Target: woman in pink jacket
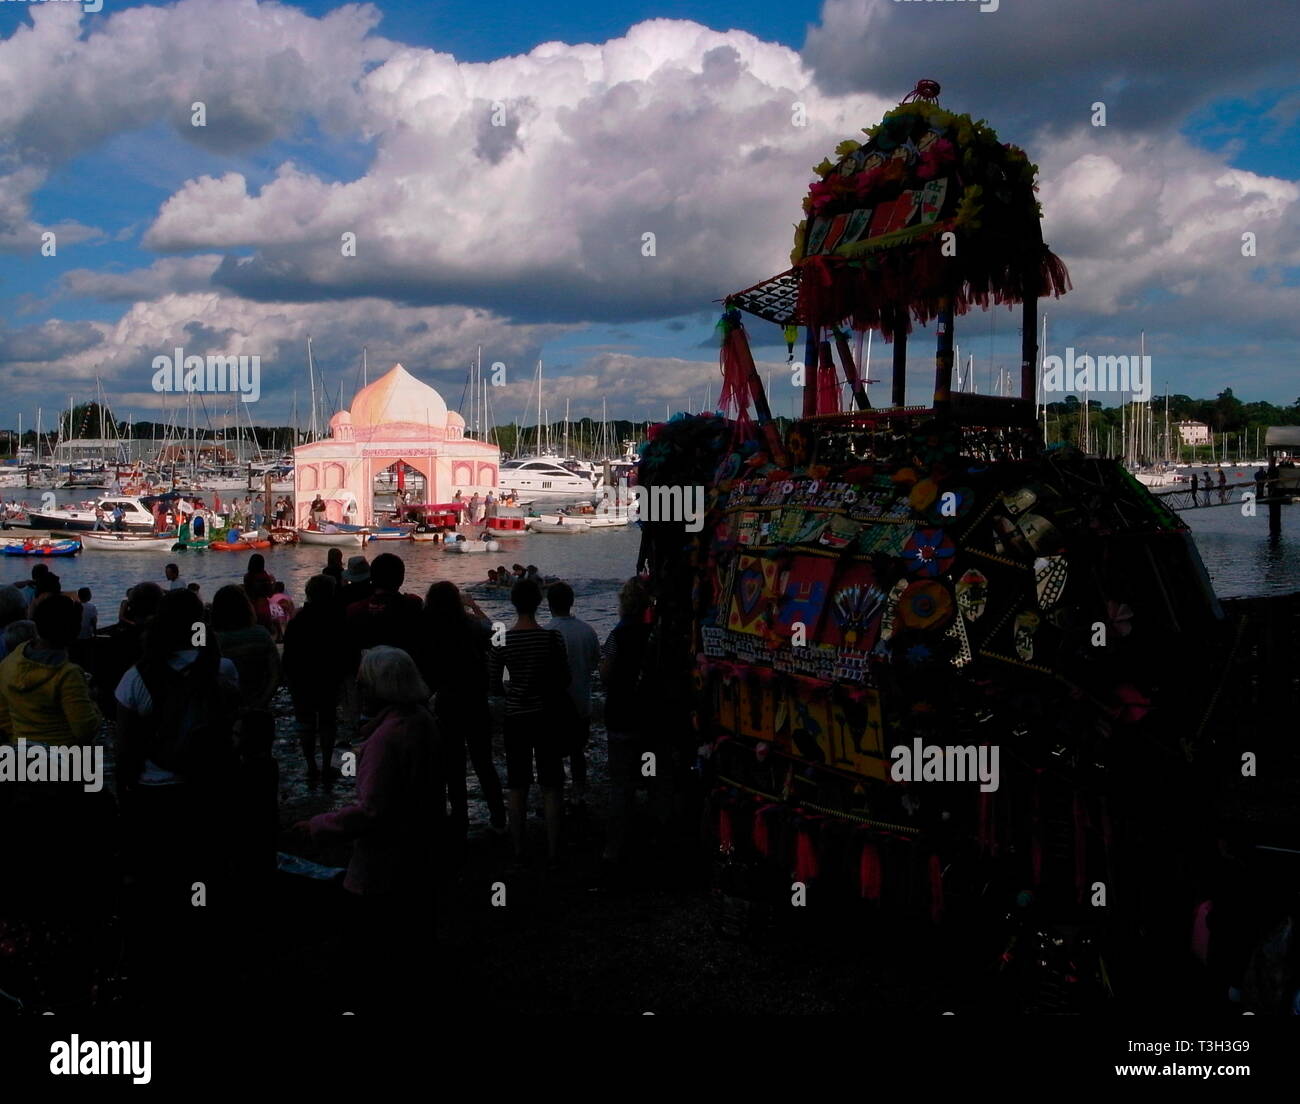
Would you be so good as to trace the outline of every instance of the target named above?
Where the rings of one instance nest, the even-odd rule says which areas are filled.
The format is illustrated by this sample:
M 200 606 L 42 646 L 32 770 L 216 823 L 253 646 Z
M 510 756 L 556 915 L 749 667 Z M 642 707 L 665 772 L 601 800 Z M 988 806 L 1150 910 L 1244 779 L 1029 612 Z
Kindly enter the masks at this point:
M 432 949 L 435 884 L 445 831 L 445 779 L 440 768 L 440 738 L 435 720 L 427 707 L 430 693 L 410 655 L 399 649 L 380 645 L 364 652 L 357 678 L 365 739 L 358 753 L 355 802 L 294 825 L 316 842 L 352 842 L 352 853 L 343 884 L 361 911 L 363 953 L 370 961 L 359 964 L 358 976 L 372 986 L 371 998 L 381 1004 L 394 999 L 396 986 L 418 985 Z

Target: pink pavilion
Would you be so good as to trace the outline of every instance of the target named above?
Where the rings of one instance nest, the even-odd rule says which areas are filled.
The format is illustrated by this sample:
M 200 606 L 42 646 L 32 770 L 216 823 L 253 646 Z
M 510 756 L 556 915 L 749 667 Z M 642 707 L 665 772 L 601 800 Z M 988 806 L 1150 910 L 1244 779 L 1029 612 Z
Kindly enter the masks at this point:
M 325 500 L 328 520 L 343 521 L 349 505 L 354 504 L 357 523 L 366 524 L 373 520 L 376 480 L 401 461 L 406 488 L 415 490 L 417 472 L 424 482 L 423 495 L 413 495 L 411 500 L 445 504 L 458 489 L 467 497 L 496 487 L 500 458 L 498 446 L 464 437 L 465 419 L 447 407 L 439 393 L 397 364 L 388 373 L 357 392 L 349 409 L 333 415 L 329 438 L 295 447 L 295 522 L 299 527 L 308 525 L 311 503 L 318 493 Z

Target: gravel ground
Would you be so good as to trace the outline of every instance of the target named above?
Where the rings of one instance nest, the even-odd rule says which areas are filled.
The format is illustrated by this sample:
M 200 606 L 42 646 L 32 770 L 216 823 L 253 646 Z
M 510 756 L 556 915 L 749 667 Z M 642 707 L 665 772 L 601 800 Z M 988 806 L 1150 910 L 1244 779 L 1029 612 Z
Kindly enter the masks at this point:
M 624 875 L 613 888 L 594 888 L 602 837 L 605 742 L 598 697 L 589 758 L 589 809 L 584 813 L 568 808 L 561 871 L 547 876 L 542 865 L 509 874 L 511 844 L 489 833 L 487 811 L 472 770 L 469 774 L 471 806 L 470 846 L 465 869 L 440 900 L 437 934 L 443 984 L 456 993 L 458 1007 L 534 1014 L 801 1013 L 860 1012 L 885 1007 L 898 1011 L 936 1009 L 956 999 L 942 979 L 949 966 L 928 940 L 906 930 L 865 931 L 853 922 L 836 929 L 813 917 L 804 932 L 791 927 L 748 942 L 724 938 L 713 931 L 709 863 L 697 843 L 633 850 Z M 283 694 L 276 702 L 282 826 L 352 800 L 353 782 L 341 779 L 332 793 L 308 785 Z M 346 954 L 346 938 L 336 945 L 327 938 L 316 949 L 294 948 L 280 966 L 302 972 L 298 981 L 328 1005 L 341 998 L 332 973 L 311 966 Z M 280 848 L 327 865 L 345 865 L 348 848 L 316 848 L 282 834 Z M 544 833 L 537 790 L 530 795 L 530 848 L 544 854 Z M 494 886 L 506 886 L 506 907 L 492 905 Z M 498 735 L 495 749 L 499 773 L 504 777 L 504 759 Z

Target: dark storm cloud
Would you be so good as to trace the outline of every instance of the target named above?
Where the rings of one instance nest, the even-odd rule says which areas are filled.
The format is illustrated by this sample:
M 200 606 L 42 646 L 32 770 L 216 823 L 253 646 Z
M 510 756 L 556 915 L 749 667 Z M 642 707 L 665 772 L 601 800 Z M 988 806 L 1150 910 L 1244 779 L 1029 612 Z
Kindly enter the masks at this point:
M 1207 0 L 1001 0 L 997 11 L 982 12 L 975 3 L 880 0 L 827 0 L 821 24 L 810 29 L 803 53 L 824 91 L 870 91 L 901 99 L 922 78 L 936 79 L 944 86 L 943 100 L 1005 128 L 1049 124 L 1069 126 L 1087 119 L 1093 101 L 1106 102 L 1111 126 L 1142 130 L 1174 125 L 1196 107 L 1215 97 L 1246 95 L 1273 82 L 1294 82 L 1300 43 L 1300 5 L 1294 0 L 1253 0 L 1239 5 Z

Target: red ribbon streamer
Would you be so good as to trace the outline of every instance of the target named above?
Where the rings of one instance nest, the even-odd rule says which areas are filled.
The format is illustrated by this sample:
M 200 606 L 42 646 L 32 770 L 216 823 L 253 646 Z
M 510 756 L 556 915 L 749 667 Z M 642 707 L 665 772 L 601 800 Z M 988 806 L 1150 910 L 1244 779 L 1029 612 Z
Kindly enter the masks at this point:
M 942 869 L 938 854 L 931 854 L 929 861 L 930 893 L 930 913 L 932 922 L 938 924 L 942 918 L 944 902 L 943 898 Z
M 883 882 L 883 868 L 878 847 L 874 842 L 868 841 L 863 846 L 860 858 L 859 878 L 861 895 L 864 900 L 880 901 Z
M 819 867 L 816 843 L 812 837 L 812 826 L 800 827 L 797 835 L 794 880 L 806 883 L 816 878 L 819 872 Z

